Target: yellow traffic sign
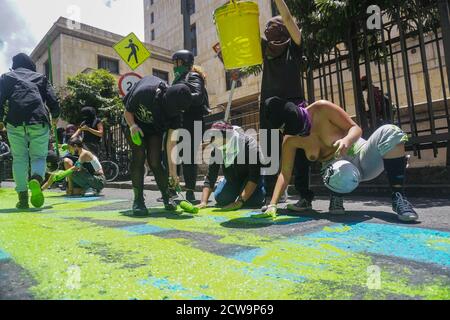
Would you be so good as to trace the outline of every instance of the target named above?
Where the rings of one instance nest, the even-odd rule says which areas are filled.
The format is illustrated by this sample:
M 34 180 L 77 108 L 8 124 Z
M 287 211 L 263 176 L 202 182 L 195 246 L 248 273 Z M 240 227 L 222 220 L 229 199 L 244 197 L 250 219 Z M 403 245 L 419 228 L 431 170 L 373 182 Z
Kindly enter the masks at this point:
M 113 47 L 125 63 L 133 70 L 137 68 L 151 56 L 150 52 L 138 38 L 134 33 L 130 33 L 129 35 L 124 38 Z

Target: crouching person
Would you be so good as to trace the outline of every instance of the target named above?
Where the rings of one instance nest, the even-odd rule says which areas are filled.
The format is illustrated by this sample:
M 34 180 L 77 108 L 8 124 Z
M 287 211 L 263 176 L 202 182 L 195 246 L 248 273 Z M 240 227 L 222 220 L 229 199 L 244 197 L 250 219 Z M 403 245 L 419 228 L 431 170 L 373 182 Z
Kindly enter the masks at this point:
M 309 161 L 318 161 L 322 163 L 323 169 L 323 177 L 325 185 L 334 192 L 341 194 L 350 193 L 357 188 L 360 182 L 373 180 L 384 171 L 386 171 L 392 191 L 392 209 L 398 216 L 399 220 L 408 222 L 418 220 L 418 216 L 410 202 L 406 198 L 403 190 L 407 160 L 405 154 L 405 144 L 408 140 L 408 136 L 399 128 L 393 125 L 385 125 L 376 130 L 367 141 L 361 138 L 362 130 L 343 109 L 330 102 L 321 100 L 315 103 L 306 109 L 301 109 L 293 104 L 285 104 L 282 110 L 271 107 L 269 113 L 278 128 L 283 128 L 285 135 L 282 150 L 282 171 L 278 178 L 277 184 L 267 214 L 271 216 L 276 216 L 277 206 L 279 199 L 289 183 L 294 165 L 295 154 L 297 149 L 304 149 Z
M 264 180 L 261 174 L 261 156 L 257 141 L 253 138 L 243 133 L 242 129 L 238 127 L 234 127 L 224 122 L 218 122 L 213 125 L 211 131 L 214 138 L 212 144 L 214 148 L 203 191 L 202 200 L 198 206 L 200 209 L 205 208 L 216 184 L 221 165 L 223 168 L 224 178 L 217 187 L 214 194 L 217 205 L 228 211 L 237 210 L 243 208 L 259 208 L 265 204 L 266 191 L 264 185 Z
M 74 138 L 69 141 L 68 146 L 70 154 L 74 156 L 78 156 L 78 160 L 75 164 L 70 158 L 64 158 L 64 166 L 66 170 L 72 170 L 73 174 L 68 177 L 68 182 L 67 195 L 82 195 L 86 197 L 98 196 L 104 188 L 106 183 L 106 181 L 102 167 L 97 157 L 87 150 L 83 148 L 83 141 L 79 138 Z

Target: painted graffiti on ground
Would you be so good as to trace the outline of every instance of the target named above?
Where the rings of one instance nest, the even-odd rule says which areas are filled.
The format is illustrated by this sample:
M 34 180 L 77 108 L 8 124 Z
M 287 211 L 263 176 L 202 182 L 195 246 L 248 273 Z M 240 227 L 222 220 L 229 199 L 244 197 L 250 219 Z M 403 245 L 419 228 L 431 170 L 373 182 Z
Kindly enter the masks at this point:
M 275 222 L 251 219 L 249 211 L 225 212 L 213 208 L 202 211 L 199 215 L 179 215 L 166 212 L 161 208 L 153 208 L 147 218 L 135 218 L 128 216 L 128 211 L 114 210 L 114 206 L 121 201 L 111 201 L 100 198 L 87 201 L 68 200 L 59 194 L 49 194 L 45 209 L 21 212 L 12 209 L 17 199 L 13 190 L 0 189 L 0 262 L 9 261 L 18 265 L 28 272 L 34 281 L 30 291 L 36 299 L 314 299 L 378 299 L 401 298 L 450 299 L 450 233 L 413 227 L 369 223 L 331 224 L 303 235 L 287 236 L 269 232 L 254 232 L 274 228 L 287 228 L 312 222 L 307 218 L 282 216 Z M 378 289 L 368 289 L 368 278 L 372 276 L 369 271 L 375 265 L 380 269 Z M 429 269 L 435 271 L 430 276 Z

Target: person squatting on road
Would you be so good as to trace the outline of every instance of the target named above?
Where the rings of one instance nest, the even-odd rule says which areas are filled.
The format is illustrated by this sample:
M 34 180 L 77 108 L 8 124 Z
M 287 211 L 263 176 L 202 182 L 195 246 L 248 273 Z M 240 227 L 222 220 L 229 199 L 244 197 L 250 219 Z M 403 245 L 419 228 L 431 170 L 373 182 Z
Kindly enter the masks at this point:
M 404 191 L 404 182 L 407 163 L 404 144 L 408 141 L 408 135 L 395 125 L 385 125 L 376 130 L 367 141 L 361 138 L 362 130 L 342 108 L 328 101 L 317 101 L 306 109 L 279 99 L 274 99 L 269 103 L 268 114 L 274 126 L 284 131 L 285 136 L 282 149 L 282 170 L 277 182 L 270 206 L 266 212 L 267 216 L 277 216 L 277 205 L 282 194 L 288 185 L 293 171 L 296 150 L 300 148 L 305 150 L 306 155 L 311 162 L 318 161 L 322 163 L 322 172 L 325 185 L 332 191 L 341 194 L 347 194 L 356 189 L 360 182 L 373 180 L 385 170 L 389 180 L 392 191 L 392 207 L 400 220 L 405 222 L 418 220 L 418 216 L 410 202 L 406 199 Z
M 44 179 L 46 168 L 46 159 L 48 150 L 51 120 L 56 124 L 60 111 L 59 103 L 52 87 L 45 76 L 36 72 L 36 66 L 28 55 L 21 53 L 13 57 L 12 71 L 2 75 L 0 79 L 0 123 L 5 117 L 7 132 L 13 158 L 13 174 L 19 201 L 16 206 L 19 209 L 29 209 L 29 198 L 28 189 L 31 189 L 31 204 L 35 207 L 39 208 L 43 206 L 45 201 L 41 188 Z M 9 108 L 5 113 L 5 104 L 8 100 Z M 29 178 L 30 164 L 31 166 L 31 178 Z
M 103 136 L 104 129 L 102 121 L 97 117 L 97 113 L 96 109 L 92 107 L 87 106 L 81 109 L 82 122 L 79 129 L 75 133 L 72 137 L 81 137 L 86 148 L 98 157 L 100 152 L 100 146 L 101 140 Z
M 145 215 L 149 213 L 145 204 L 144 193 L 144 176 L 145 170 L 144 166 L 147 159 L 155 178 L 158 187 L 161 192 L 165 209 L 171 211 L 176 210 L 176 205 L 169 195 L 168 175 L 167 171 L 162 164 L 162 158 L 163 136 L 165 131 L 169 129 L 177 129 L 181 124 L 180 114 L 177 110 L 170 112 L 165 101 L 165 96 L 167 89 L 166 83 L 162 80 L 154 76 L 148 76 L 140 80 L 124 98 L 124 102 L 126 110 L 124 116 L 129 128 L 124 131 L 131 147 L 132 152 L 131 163 L 131 174 L 134 196 L 133 206 L 132 210 L 134 215 Z M 132 141 L 135 136 L 140 136 L 141 144 L 138 145 Z
M 73 137 L 68 143 L 68 150 L 71 155 L 78 158 L 78 162 L 73 162 L 73 160 L 68 157 L 64 158 L 64 169 L 73 171 L 72 175 L 68 176 L 67 181 L 68 179 L 67 195 L 72 196 L 76 196 L 81 195 L 85 197 L 89 197 L 98 196 L 104 188 L 106 183 L 106 179 L 101 165 L 97 157 L 91 152 L 85 149 L 81 137 Z M 50 176 L 49 180 L 43 187 L 43 189 L 50 187 L 53 180 L 53 176 Z
M 265 204 L 266 191 L 264 185 L 264 179 L 261 173 L 261 156 L 258 143 L 253 137 L 246 135 L 240 127 L 233 126 L 224 122 L 218 122 L 212 125 L 211 132 L 213 136 L 213 140 L 211 144 L 214 148 L 211 154 L 211 158 L 207 176 L 205 181 L 201 203 L 197 207 L 201 209 L 206 208 L 208 203 L 209 198 L 214 189 L 221 166 L 223 167 L 224 178 L 219 184 L 214 192 L 214 196 L 218 207 L 222 207 L 225 210 L 238 210 L 244 207 L 249 208 L 259 208 Z
M 186 192 L 186 200 L 193 202 L 196 200 L 194 195 L 197 179 L 198 166 L 195 160 L 202 141 L 204 121 L 204 116 L 210 113 L 209 106 L 209 100 L 206 88 L 206 76 L 198 66 L 194 66 L 194 55 L 191 51 L 185 50 L 176 51 L 172 58 L 174 69 L 175 78 L 172 85 L 183 84 L 187 86 L 191 93 L 192 101 L 190 106 L 182 112 L 182 128 L 188 131 L 191 135 L 191 149 L 186 151 L 190 153 L 190 160 L 183 161 L 182 166 Z M 174 167 L 169 167 L 170 176 L 174 185 L 179 183 L 178 175 Z M 200 139 L 195 139 L 194 131 L 196 122 L 201 130 L 199 135 Z M 169 137 L 173 137 L 170 133 Z

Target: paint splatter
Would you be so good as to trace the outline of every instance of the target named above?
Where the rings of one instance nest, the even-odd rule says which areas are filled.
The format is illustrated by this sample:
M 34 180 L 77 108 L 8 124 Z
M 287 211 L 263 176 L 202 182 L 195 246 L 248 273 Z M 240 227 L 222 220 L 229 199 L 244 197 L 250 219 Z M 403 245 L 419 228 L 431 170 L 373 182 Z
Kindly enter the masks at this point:
M 415 270 L 407 264 L 402 267 L 402 273 L 384 265 L 381 271 L 382 287 L 379 291 L 367 289 L 368 269 L 374 262 L 373 254 L 436 266 L 448 271 L 449 267 L 448 233 L 432 230 L 366 223 L 339 225 L 331 224 L 319 232 L 289 238 L 274 234 L 254 231 L 269 228 L 290 228 L 312 221 L 306 218 L 282 217 L 281 223 L 254 224 L 249 217 L 249 211 L 225 212 L 215 209 L 204 210 L 197 216 L 181 216 L 165 212 L 159 208 L 152 209 L 148 218 L 136 219 L 114 209 L 114 201 L 99 199 L 89 202 L 68 202 L 58 194 L 49 194 L 45 210 L 20 213 L 10 209 L 16 202 L 13 190 L 0 190 L 2 199 L 0 206 L 0 258 L 6 254 L 33 277 L 35 284 L 30 291 L 38 299 L 248 299 L 384 299 L 397 296 L 426 299 L 450 299 L 450 282 L 448 274 L 436 274 L 430 278 L 411 280 Z M 113 208 L 97 212 L 98 207 Z

